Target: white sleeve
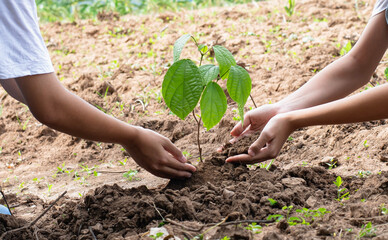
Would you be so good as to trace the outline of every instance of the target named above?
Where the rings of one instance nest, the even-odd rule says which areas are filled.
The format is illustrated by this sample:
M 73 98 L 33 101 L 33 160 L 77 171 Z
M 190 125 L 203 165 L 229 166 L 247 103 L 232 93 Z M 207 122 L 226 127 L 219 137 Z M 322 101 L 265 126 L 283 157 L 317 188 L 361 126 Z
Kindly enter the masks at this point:
M 385 15 L 387 22 L 388 25 L 388 0 L 378 0 L 375 5 L 373 10 L 372 14 L 371 18 L 372 17 L 382 12 L 383 11 L 385 11 Z
M 31 75 L 49 73 L 54 71 L 48 51 L 41 35 L 38 22 L 36 5 L 34 0 L 0 0 L 0 79 L 7 79 Z

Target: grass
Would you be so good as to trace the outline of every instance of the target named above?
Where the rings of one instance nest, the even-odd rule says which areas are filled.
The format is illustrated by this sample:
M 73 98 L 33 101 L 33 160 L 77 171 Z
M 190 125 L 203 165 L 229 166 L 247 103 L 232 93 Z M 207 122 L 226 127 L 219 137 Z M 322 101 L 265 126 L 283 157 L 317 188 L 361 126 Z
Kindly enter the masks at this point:
M 155 12 L 172 11 L 178 11 L 181 9 L 197 9 L 215 6 L 225 6 L 245 3 L 249 3 L 253 1 L 261 1 L 259 0 L 239 0 L 235 1 L 231 0 L 36 0 L 37 7 L 40 20 L 45 22 L 66 21 L 74 21 L 78 19 L 85 19 L 96 18 L 99 13 L 104 11 L 107 12 L 114 12 L 120 15 L 133 14 L 143 14 Z

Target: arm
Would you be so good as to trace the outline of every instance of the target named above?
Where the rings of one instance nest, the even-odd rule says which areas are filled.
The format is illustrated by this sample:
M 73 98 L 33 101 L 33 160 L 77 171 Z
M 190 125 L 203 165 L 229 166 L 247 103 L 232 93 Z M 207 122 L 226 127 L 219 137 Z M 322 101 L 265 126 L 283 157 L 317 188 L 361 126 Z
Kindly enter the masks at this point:
M 343 99 L 334 101 L 324 104 L 322 102 L 340 97 L 348 91 L 351 87 L 343 86 L 346 90 L 336 90 L 326 86 L 332 94 L 325 94 L 326 89 L 319 90 L 324 85 L 323 80 L 319 81 L 320 78 L 313 78 L 310 82 L 280 102 L 278 103 L 283 103 L 283 109 L 289 109 L 271 118 L 265 126 L 259 137 L 250 147 L 247 154 L 240 155 L 229 158 L 226 162 L 238 162 L 253 163 L 262 161 L 276 157 L 279 153 L 281 148 L 289 135 L 297 128 L 314 125 L 329 124 L 338 124 L 356 122 L 388 118 L 388 110 L 384 104 L 388 99 L 388 85 L 383 85 L 359 94 Z M 381 58 L 388 47 L 388 26 L 385 21 L 384 12 L 371 19 L 366 28 L 354 51 L 349 53 L 350 57 L 357 64 L 355 69 L 360 77 L 359 79 L 370 77 Z M 338 67 L 339 60 L 326 68 L 325 75 L 334 77 L 342 72 Z M 352 76 L 357 79 L 358 78 L 350 72 L 344 76 Z M 308 100 L 304 103 L 304 93 Z M 322 97 L 314 95 L 320 93 L 324 96 Z
M 243 128 L 239 122 L 230 133 L 235 137 L 234 141 L 251 132 L 255 132 L 263 129 L 268 120 L 277 114 L 310 107 L 333 101 L 344 97 L 360 87 L 367 83 L 385 52 L 388 46 L 388 27 L 385 21 L 384 12 L 373 17 L 369 22 L 357 43 L 348 54 L 329 65 L 316 75 L 300 88 L 296 91 L 277 103 L 257 108 L 247 113 L 243 121 L 247 123 Z
M 65 133 L 82 138 L 96 141 L 116 143 L 121 144 L 130 154 L 136 162 L 150 172 L 157 176 L 168 178 L 179 177 L 190 177 L 191 173 L 195 171 L 195 167 L 186 163 L 186 160 L 178 149 L 166 138 L 152 131 L 130 125 L 116 119 L 103 113 L 80 98 L 66 90 L 59 82 L 54 73 L 47 74 L 28 76 L 16 79 L 16 82 L 21 91 L 26 102 L 32 113 L 39 121 L 48 126 Z

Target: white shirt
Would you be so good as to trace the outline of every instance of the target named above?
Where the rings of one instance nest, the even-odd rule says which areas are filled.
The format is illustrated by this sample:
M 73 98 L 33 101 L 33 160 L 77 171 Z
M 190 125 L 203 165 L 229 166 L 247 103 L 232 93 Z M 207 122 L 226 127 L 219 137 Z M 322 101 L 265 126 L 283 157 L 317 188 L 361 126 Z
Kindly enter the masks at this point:
M 385 15 L 387 22 L 388 25 L 388 0 L 378 0 L 375 5 L 374 8 L 373 12 L 372 13 L 372 17 L 383 11 L 385 11 Z
M 0 79 L 10 79 L 18 77 L 54 72 L 54 71 L 47 48 L 40 33 L 35 1 L 33 0 L 0 0 Z

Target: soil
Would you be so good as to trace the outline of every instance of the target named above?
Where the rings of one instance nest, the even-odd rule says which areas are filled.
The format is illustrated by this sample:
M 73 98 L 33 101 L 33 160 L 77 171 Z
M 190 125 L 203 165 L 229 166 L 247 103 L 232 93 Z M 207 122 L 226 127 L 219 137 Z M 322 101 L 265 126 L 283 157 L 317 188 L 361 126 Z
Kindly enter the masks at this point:
M 45 127 L 35 120 L 26 106 L 16 102 L 4 90 L 0 90 L 1 107 L 0 138 L 0 179 L 15 216 L 0 216 L 0 233 L 23 226 L 34 219 L 58 196 L 67 189 L 67 194 L 30 230 L 6 235 L 6 239 L 35 239 L 34 233 L 40 239 L 92 239 L 92 231 L 98 239 L 147 239 L 147 232 L 167 219 L 164 226 L 172 236 L 189 239 L 204 233 L 206 239 L 219 239 L 227 236 L 233 239 L 355 239 L 368 221 L 377 229 L 368 232 L 376 235 L 375 239 L 388 239 L 388 215 L 382 213 L 383 206 L 388 207 L 388 152 L 386 120 L 354 124 L 310 127 L 293 133 L 274 162 L 268 170 L 257 165 L 248 166 L 224 164 L 225 157 L 245 152 L 257 136 L 243 139 L 235 145 L 226 144 L 230 138 L 229 132 L 237 122 L 233 120 L 236 107 L 230 100 L 226 116 L 216 127 L 208 131 L 201 129 L 201 143 L 205 161 L 199 164 L 194 120 L 190 115 L 184 122 L 170 114 L 162 100 L 160 92 L 163 77 L 172 58 L 172 46 L 175 40 L 184 33 L 191 33 L 201 42 L 210 44 L 216 42 L 228 48 L 249 71 L 253 82 L 252 95 L 258 105 L 276 102 L 302 85 L 324 67 L 339 58 L 340 45 L 357 41 L 369 18 L 374 1 L 364 1 L 355 9 L 354 2 L 332 1 L 298 1 L 295 14 L 291 17 L 286 16 L 283 9 L 284 2 L 274 0 L 230 7 L 174 12 L 141 16 L 118 16 L 107 13 L 98 19 L 68 23 L 43 24 L 41 28 L 59 79 L 70 90 L 95 106 L 126 122 L 152 129 L 168 137 L 174 144 L 187 153 L 189 160 L 199 168 L 190 180 L 183 181 L 159 179 L 141 169 L 118 145 L 87 141 L 69 136 Z M 287 218 L 286 206 L 294 206 L 288 216 L 303 217 L 309 223 L 292 226 L 284 219 L 277 222 L 267 222 L 268 215 L 280 214 Z M 256 234 L 246 229 L 247 223 L 211 227 L 218 223 L 254 219 L 262 226 L 261 233 Z M 362 91 L 385 82 L 383 71 L 387 65 L 383 62 L 378 67 L 369 84 L 356 92 Z M 338 201 L 337 188 L 333 182 L 340 175 L 350 199 Z M 323 208 L 330 212 L 313 219 L 295 211 L 304 208 L 315 210 Z M 188 43 L 181 57 L 196 57 L 194 43 Z M 122 176 L 128 170 L 139 171 L 131 181 Z M 225 149 L 221 154 L 215 150 L 223 144 Z M 269 198 L 276 200 L 277 204 L 271 205 Z M 247 109 L 253 106 L 249 101 Z

